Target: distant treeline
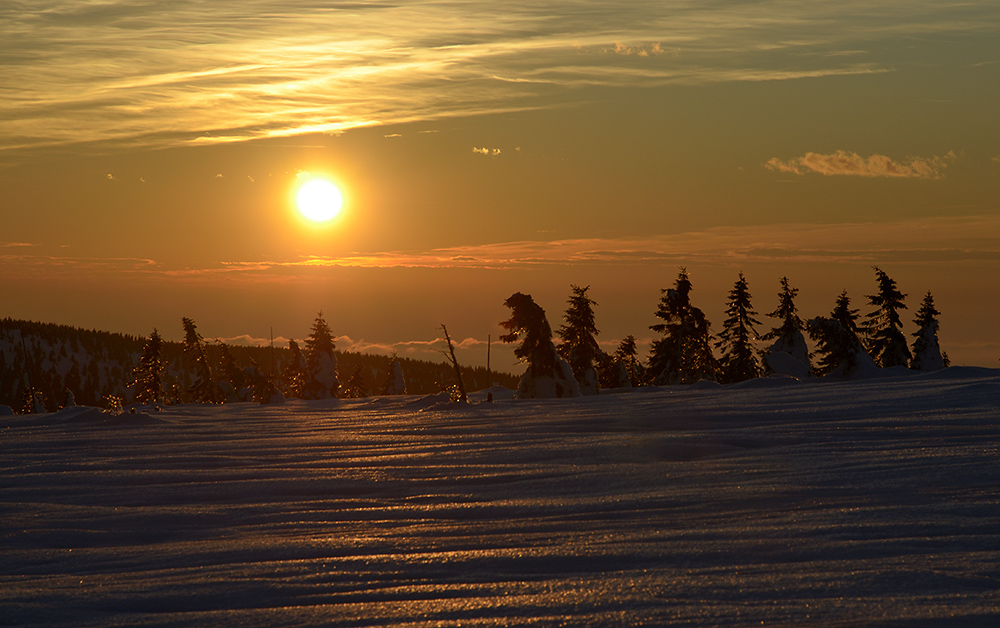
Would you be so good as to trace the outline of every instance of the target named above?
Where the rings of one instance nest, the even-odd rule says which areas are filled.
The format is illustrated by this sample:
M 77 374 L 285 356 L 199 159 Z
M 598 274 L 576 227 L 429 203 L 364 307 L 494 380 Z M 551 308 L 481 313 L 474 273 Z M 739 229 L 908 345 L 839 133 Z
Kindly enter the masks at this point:
M 69 403 L 99 407 L 111 407 L 136 400 L 136 371 L 150 338 L 60 325 L 6 318 L 0 321 L 0 403 L 19 412 L 34 409 L 52 411 Z M 340 396 L 365 396 L 385 390 L 390 376 L 395 376 L 391 361 L 398 363 L 404 378 L 403 389 L 407 394 L 430 394 L 448 390 L 455 382 L 455 373 L 451 363 L 438 363 L 401 357 L 336 351 L 334 361 L 344 385 Z M 283 392 L 282 375 L 288 368 L 294 352 L 287 346 L 264 347 L 231 345 L 202 341 L 205 363 L 216 378 L 223 377 L 224 353 L 239 373 L 259 373 Z M 198 379 L 198 365 L 185 355 L 185 342 L 160 341 L 159 358 L 161 366 L 158 403 L 179 403 L 195 401 L 192 389 Z M 490 384 L 485 367 L 461 367 L 464 385 L 470 390 L 486 389 Z M 491 372 L 492 383 L 514 388 L 517 384 L 517 378 L 509 373 Z M 217 401 L 252 398 L 252 390 L 233 390 Z

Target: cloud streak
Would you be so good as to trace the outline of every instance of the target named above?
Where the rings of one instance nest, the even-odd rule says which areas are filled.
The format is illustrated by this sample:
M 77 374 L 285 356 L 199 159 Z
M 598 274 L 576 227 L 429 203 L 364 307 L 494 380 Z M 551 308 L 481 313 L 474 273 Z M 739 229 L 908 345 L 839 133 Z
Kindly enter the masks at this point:
M 934 179 L 941 178 L 947 166 L 958 158 L 952 150 L 943 156 L 921 157 L 911 157 L 899 162 L 885 155 L 875 154 L 865 158 L 854 152 L 839 150 L 829 154 L 823 154 L 808 152 L 805 156 L 788 160 L 773 158 L 764 164 L 766 168 L 777 172 L 801 175 L 816 173 L 828 176 L 856 176 L 874 178 L 901 178 Z
M 1000 19 L 990 1 L 975 0 L 956 8 L 927 0 L 829 3 L 739 2 L 703 3 L 690 0 L 622 5 L 590 0 L 539 4 L 522 0 L 499 4 L 480 0 L 340 3 L 287 0 L 278 11 L 266 0 L 157 3 L 155 14 L 147 3 L 79 0 L 9 0 L 0 7 L 0 92 L 0 152 L 15 153 L 52 147 L 107 145 L 121 147 L 219 143 L 342 131 L 367 126 L 570 105 L 578 87 L 593 86 L 642 88 L 656 85 L 779 80 L 888 71 L 894 64 L 871 54 L 845 63 L 843 51 L 875 50 L 900 37 L 943 33 L 954 36 L 995 32 Z
M 441 248 L 424 251 L 392 251 L 340 256 L 308 256 L 291 259 L 224 260 L 202 267 L 170 267 L 155 260 L 136 258 L 87 258 L 30 253 L 30 249 L 15 242 L 6 250 L 19 249 L 17 254 L 0 254 L 0 273 L 15 277 L 84 275 L 98 271 L 106 274 L 150 278 L 179 282 L 245 281 L 258 284 L 264 282 L 311 281 L 353 269 L 415 269 L 517 271 L 570 268 L 586 273 L 588 268 L 621 267 L 624 273 L 641 267 L 646 272 L 669 271 L 681 265 L 709 266 L 776 263 L 814 265 L 883 263 L 890 261 L 907 264 L 1000 264 L 1000 216 L 985 215 L 914 219 L 880 223 L 790 224 L 712 228 L 703 231 L 638 237 L 519 241 Z

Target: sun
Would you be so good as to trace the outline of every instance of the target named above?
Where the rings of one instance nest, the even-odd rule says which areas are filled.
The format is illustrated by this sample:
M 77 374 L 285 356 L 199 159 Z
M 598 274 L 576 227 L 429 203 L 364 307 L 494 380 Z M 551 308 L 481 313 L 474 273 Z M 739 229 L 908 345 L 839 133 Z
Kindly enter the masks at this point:
M 301 215 L 312 222 L 326 222 L 331 220 L 339 214 L 343 205 L 343 196 L 340 190 L 335 184 L 328 180 L 320 178 L 310 178 L 299 187 L 296 197 L 296 205 Z

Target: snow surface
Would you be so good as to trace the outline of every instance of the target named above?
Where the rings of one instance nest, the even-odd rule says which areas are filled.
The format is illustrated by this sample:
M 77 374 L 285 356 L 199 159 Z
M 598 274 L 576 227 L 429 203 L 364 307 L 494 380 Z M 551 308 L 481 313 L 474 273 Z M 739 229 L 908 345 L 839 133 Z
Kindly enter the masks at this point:
M 32 626 L 471 626 L 805 625 L 996 626 L 1000 608 L 1000 370 L 951 368 L 936 373 L 844 382 L 763 379 L 732 386 L 641 388 L 609 395 L 552 400 L 514 400 L 495 393 L 493 403 L 455 404 L 435 396 L 208 406 L 142 407 L 117 417 L 79 406 L 48 415 L 5 417 L 0 422 L 0 624 Z

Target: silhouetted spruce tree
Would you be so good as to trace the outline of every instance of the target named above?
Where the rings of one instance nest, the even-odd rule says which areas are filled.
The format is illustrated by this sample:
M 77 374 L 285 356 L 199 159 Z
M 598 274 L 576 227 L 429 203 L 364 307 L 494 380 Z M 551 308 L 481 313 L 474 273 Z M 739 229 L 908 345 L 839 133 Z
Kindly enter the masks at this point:
M 593 307 L 598 304 L 586 294 L 589 288 L 572 285 L 572 295 L 568 301 L 568 307 L 564 316 L 564 323 L 557 332 L 561 342 L 557 350 L 562 357 L 568 361 L 583 395 L 597 395 L 600 389 L 595 363 L 603 354 L 596 339 L 599 332 L 596 326 Z
M 162 385 L 162 374 L 166 366 L 166 361 L 161 358 L 162 340 L 155 327 L 146 343 L 138 364 L 133 371 L 133 378 L 134 400 L 140 403 L 156 403 L 160 400 L 164 393 Z
M 18 414 L 41 414 L 46 412 L 44 396 L 40 390 L 36 390 L 30 387 L 24 387 L 21 396 L 21 402 Z
M 630 334 L 621 341 L 614 354 L 617 361 L 625 367 L 631 387 L 638 387 L 644 380 L 644 369 L 638 358 L 638 352 L 636 342 L 636 338 Z
M 724 328 L 715 347 L 723 350 L 723 355 L 719 360 L 721 379 L 724 383 L 733 383 L 755 378 L 760 376 L 760 367 L 753 342 L 760 337 L 753 326 L 760 324 L 752 307 L 747 281 L 741 272 L 730 293 L 726 312 L 727 318 L 724 323 Z
M 935 307 L 932 294 L 928 290 L 914 320 L 919 330 L 912 335 L 916 338 L 912 345 L 912 353 L 913 357 L 910 365 L 912 369 L 925 372 L 939 370 L 948 366 L 950 362 L 946 354 L 941 351 L 937 334 L 940 326 L 937 317 L 941 314 Z
M 873 266 L 878 284 L 878 292 L 873 295 L 866 295 L 870 305 L 877 308 L 868 314 L 865 329 L 868 340 L 868 350 L 877 365 L 884 368 L 909 365 L 911 357 L 906 338 L 902 331 L 902 325 L 899 310 L 907 308 L 904 303 L 905 295 L 897 289 L 895 281 L 877 266 Z
M 338 397 L 340 385 L 337 373 L 337 360 L 335 352 L 335 346 L 330 328 L 320 312 L 314 322 L 310 335 L 306 340 L 306 380 L 303 392 L 303 398 L 310 399 L 325 399 Z
M 220 401 L 219 389 L 214 379 L 207 357 L 204 341 L 193 320 L 182 316 L 182 323 L 185 333 L 185 337 L 183 345 L 183 359 L 194 369 L 195 380 L 187 392 L 195 403 L 216 403 Z
M 763 352 L 763 364 L 765 373 L 777 373 L 802 377 L 809 375 L 812 370 L 808 346 L 803 333 L 805 325 L 799 316 L 794 300 L 799 290 L 791 287 L 787 277 L 781 277 L 781 289 L 778 294 L 779 303 L 776 309 L 766 315 L 770 318 L 779 319 L 781 323 L 762 336 L 761 340 L 772 342 Z
M 294 340 L 289 340 L 289 344 L 290 356 L 284 367 L 282 374 L 282 382 L 284 389 L 284 393 L 286 397 L 298 398 L 302 396 L 305 383 L 305 362 L 297 342 Z
M 356 366 L 343 391 L 343 396 L 347 398 L 363 398 L 369 395 L 368 385 L 364 371 L 364 365 L 360 363 Z
M 283 393 L 277 388 L 268 375 L 264 374 L 255 360 L 251 360 L 251 366 L 247 367 L 243 369 L 243 379 L 247 387 L 239 392 L 243 395 L 249 392 L 250 400 L 257 403 L 264 404 L 270 404 L 283 403 L 285 400 Z
M 839 322 L 843 328 L 860 341 L 862 332 L 858 326 L 857 321 L 860 317 L 859 310 L 850 308 L 850 299 L 845 289 L 838 297 L 836 301 L 835 308 L 829 317 Z
M 552 333 L 543 309 L 534 302 L 531 296 L 518 292 L 509 297 L 503 304 L 511 310 L 511 318 L 499 324 L 509 332 L 499 337 L 502 342 L 512 343 L 521 339 L 521 343 L 514 351 L 515 356 L 529 365 L 520 380 L 517 393 L 519 398 L 540 398 L 577 396 L 581 394 L 579 384 L 576 380 L 569 364 L 558 355 L 552 340 Z
M 227 401 L 238 401 L 240 391 L 244 389 L 248 384 L 245 380 L 242 369 L 240 369 L 234 357 L 226 344 L 220 341 L 219 343 L 220 353 L 220 367 L 221 377 L 219 382 L 221 395 Z
M 595 367 L 597 371 L 601 389 L 626 388 L 631 387 L 627 369 L 624 363 L 615 355 L 602 352 L 597 356 Z
M 817 317 L 808 321 L 807 326 L 810 337 L 818 344 L 815 354 L 818 358 L 815 367 L 815 375 L 848 378 L 855 374 L 859 368 L 871 369 L 875 367 L 874 363 L 857 334 L 851 327 L 857 317 L 856 310 L 850 310 L 850 301 L 844 291 L 838 298 L 834 309 L 829 317 Z
M 685 268 L 681 268 L 674 288 L 661 290 L 662 294 L 656 316 L 665 322 L 650 326 L 651 330 L 662 333 L 664 337 L 653 342 L 648 362 L 653 383 L 657 385 L 674 384 L 690 384 L 702 379 L 715 381 L 718 371 L 718 364 L 711 351 L 710 325 L 702 311 L 690 303 L 691 283 Z

